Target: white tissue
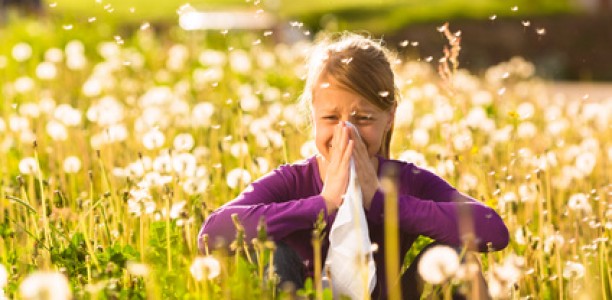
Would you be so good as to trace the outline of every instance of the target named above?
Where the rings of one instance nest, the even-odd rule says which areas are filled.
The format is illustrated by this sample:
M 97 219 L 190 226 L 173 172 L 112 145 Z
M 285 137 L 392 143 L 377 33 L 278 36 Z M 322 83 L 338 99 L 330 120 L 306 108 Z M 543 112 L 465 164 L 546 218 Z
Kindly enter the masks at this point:
M 338 210 L 337 215 L 330 231 L 329 237 L 330 245 L 327 256 L 326 265 L 329 269 L 334 298 L 338 298 L 342 295 L 349 296 L 352 300 L 367 299 L 376 285 L 376 269 L 371 250 L 372 246 L 369 236 L 368 226 L 363 207 L 362 191 L 358 181 L 353 158 L 351 157 L 349 183 L 343 201 Z M 352 123 L 346 122 L 349 127 L 353 128 Z

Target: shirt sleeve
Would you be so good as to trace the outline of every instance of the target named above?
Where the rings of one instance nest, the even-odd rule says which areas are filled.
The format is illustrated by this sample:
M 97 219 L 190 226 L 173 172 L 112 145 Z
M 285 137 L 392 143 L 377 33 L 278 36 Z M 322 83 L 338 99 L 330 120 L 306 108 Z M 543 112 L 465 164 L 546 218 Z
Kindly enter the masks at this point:
M 402 170 L 401 177 L 401 185 L 407 185 L 410 193 L 400 193 L 398 197 L 398 212 L 400 229 L 403 234 L 418 235 L 424 235 L 442 243 L 457 247 L 463 246 L 463 238 L 471 235 L 474 239 L 475 245 L 479 251 L 487 251 L 489 243 L 494 250 L 501 250 L 507 246 L 509 239 L 508 230 L 498 213 L 491 208 L 459 192 L 447 182 L 433 173 L 408 164 L 404 169 L 411 167 L 415 170 Z M 374 195 L 370 209 L 367 213 L 367 217 L 370 222 L 381 224 L 384 220 L 384 193 L 379 189 Z
M 241 193 L 238 197 L 222 206 L 209 215 L 201 228 L 199 236 L 199 247 L 203 250 L 202 237 L 206 233 L 212 246 L 221 240 L 227 245 L 236 238 L 236 229 L 231 217 L 234 213 L 245 229 L 246 239 L 248 241 L 257 236 L 257 226 L 262 216 L 266 223 L 268 235 L 274 240 L 280 240 L 297 230 L 312 229 L 321 211 L 327 215 L 324 199 L 320 195 L 316 195 L 304 198 L 293 198 L 297 182 L 292 176 L 288 166 L 284 166 L 255 181 Z

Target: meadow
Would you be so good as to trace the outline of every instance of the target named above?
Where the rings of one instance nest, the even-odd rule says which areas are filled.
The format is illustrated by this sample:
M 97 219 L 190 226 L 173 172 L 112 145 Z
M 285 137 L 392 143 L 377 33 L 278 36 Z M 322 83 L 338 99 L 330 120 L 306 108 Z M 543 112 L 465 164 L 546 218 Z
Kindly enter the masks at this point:
M 199 228 L 209 212 L 233 198 L 251 182 L 282 164 L 312 156 L 315 150 L 308 119 L 297 104 L 305 73 L 304 61 L 312 44 L 307 40 L 293 44 L 277 43 L 274 31 L 248 32 L 186 32 L 177 27 L 161 30 L 145 22 L 130 32 L 97 22 L 68 24 L 20 19 L 1 29 L 0 57 L 0 299 L 204 299 L 293 298 L 291 294 L 273 290 L 274 276 L 263 269 L 274 246 L 263 233 L 256 241 L 246 241 L 239 234 L 230 252 L 212 250 L 212 246 L 199 252 L 196 239 Z M 437 70 L 442 51 L 421 59 L 405 58 L 401 54 L 418 45 L 413 41 L 401 42 L 394 66 L 401 95 L 390 156 L 429 168 L 465 192 L 499 211 L 512 234 L 510 245 L 502 251 L 483 254 L 481 258 L 490 293 L 497 299 L 611 299 L 612 280 L 610 236 L 612 232 L 612 188 L 610 182 L 612 98 L 594 99 L 586 95 L 578 100 L 547 92 L 545 81 L 534 76 L 534 66 L 520 57 L 492 67 L 477 76 L 451 64 L 442 77 Z M 435 292 L 466 286 L 465 272 L 455 272 L 429 290 Z M 311 283 L 297 294 L 322 299 L 330 295 Z M 427 242 L 425 238 L 414 246 L 406 261 Z M 301 27 L 291 29 L 303 35 Z

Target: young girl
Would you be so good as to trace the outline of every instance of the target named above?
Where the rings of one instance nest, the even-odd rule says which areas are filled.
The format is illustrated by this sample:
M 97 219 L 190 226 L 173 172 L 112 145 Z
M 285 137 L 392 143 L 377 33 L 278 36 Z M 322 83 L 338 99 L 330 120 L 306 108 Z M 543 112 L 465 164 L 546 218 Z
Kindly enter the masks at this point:
M 458 211 L 469 211 L 476 250 L 487 251 L 487 244 L 496 250 L 503 249 L 508 244 L 508 231 L 499 215 L 492 209 L 461 193 L 438 176 L 413 164 L 389 159 L 389 148 L 399 93 L 394 84 L 394 76 L 386 49 L 371 39 L 352 34 L 345 34 L 338 40 L 323 40 L 315 49 L 310 61 L 308 75 L 301 99 L 310 109 L 318 154 L 301 162 L 282 166 L 254 182 L 235 199 L 213 212 L 204 223 L 199 237 L 207 233 L 211 242 L 222 238 L 227 243 L 236 237 L 231 215 L 235 213 L 245 229 L 248 242 L 255 237 L 259 220 L 264 216 L 268 234 L 277 244 L 275 268 L 282 282 L 291 282 L 299 288 L 313 271 L 313 249 L 311 243 L 312 230 L 319 213 L 323 212 L 326 219 L 325 233 L 328 234 L 347 188 L 350 162 L 353 157 L 363 197 L 363 206 L 368 224 L 371 242 L 379 246 L 373 257 L 376 265 L 377 285 L 372 294 L 373 299 L 386 299 L 384 220 L 384 193 L 380 186 L 382 171 L 391 166 L 396 170 L 398 186 L 398 202 L 400 263 L 418 235 L 428 236 L 437 242 L 455 247 L 463 246 Z M 402 277 L 402 288 L 405 298 L 418 297 L 414 281 L 416 267 L 412 266 Z M 322 253 L 327 254 L 329 243 L 325 238 Z M 348 126 L 347 121 L 355 125 Z

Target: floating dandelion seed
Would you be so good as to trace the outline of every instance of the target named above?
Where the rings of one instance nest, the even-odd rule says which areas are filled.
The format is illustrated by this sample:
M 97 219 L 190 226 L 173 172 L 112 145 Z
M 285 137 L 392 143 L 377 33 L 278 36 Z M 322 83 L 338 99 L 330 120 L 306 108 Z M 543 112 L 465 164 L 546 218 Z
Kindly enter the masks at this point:
M 546 33 L 546 29 L 544 28 L 537 28 L 536 31 L 537 34 L 541 36 L 545 35 Z
M 497 18 L 497 15 L 493 14 L 494 15 L 489 16 L 489 19 L 493 21 L 494 20 Z
M 141 24 L 140 29 L 142 30 L 146 30 L 150 28 L 150 23 L 148 22 L 143 22 L 145 23 Z
M 423 255 L 418 265 L 418 272 L 425 281 L 432 284 L 440 284 L 455 274 L 460 265 L 458 253 L 453 249 L 447 246 L 437 245 L 427 250 Z
M 88 22 L 91 23 L 95 22 L 97 19 L 96 17 L 90 17 L 89 19 L 88 17 Z
M 518 11 L 519 7 L 518 9 L 518 6 L 513 6 L 512 8 L 511 6 L 511 11 L 515 12 Z
M 524 27 L 529 27 L 531 24 L 531 22 L 527 20 L 525 20 L 521 22 Z
M 129 10 L 130 13 L 134 13 L 135 12 L 135 8 L 134 7 L 130 7 Z
M 46 272 L 38 271 L 31 274 L 20 284 L 19 289 L 21 295 L 23 299 L 30 300 L 46 299 L 61 300 L 71 299 L 72 295 L 69 283 L 66 277 L 60 273 L 52 272 Z
M 263 36 L 267 36 L 265 37 L 270 36 L 273 34 L 273 31 L 271 31 L 267 30 L 269 31 L 264 31 Z
M 402 47 L 407 47 L 409 44 L 409 40 L 404 40 L 402 41 L 398 44 Z
M 418 43 L 420 42 L 414 41 L 410 43 L 412 45 L 410 46 L 416 47 L 420 44 Z
M 73 25 L 71 24 L 66 24 L 61 27 L 65 30 L 71 30 L 73 29 Z
M 444 24 L 444 25 L 437 27 L 437 31 L 442 33 L 443 32 L 447 30 L 447 24 Z
M 390 95 L 389 91 L 381 91 L 377 94 L 380 96 L 384 98 L 388 97 Z
M 195 280 L 200 281 L 205 278 L 209 279 L 213 279 L 220 274 L 220 264 L 218 260 L 211 256 L 206 256 L 204 257 L 196 257 L 190 268 L 190 271 Z
M 31 157 L 27 157 L 22 159 L 19 163 L 19 167 L 20 173 L 24 174 L 25 175 L 33 175 L 37 173 L 38 171 L 38 164 L 35 158 Z
M 68 158 L 67 156 L 63 163 L 63 168 L 65 172 L 69 174 L 73 174 L 79 172 L 81 168 L 81 161 L 78 157 L 74 156 L 69 156 Z
M 53 8 L 57 7 L 57 2 L 53 2 L 48 5 L 50 6 L 48 7 Z
M 322 89 L 328 88 L 330 87 L 330 83 L 329 82 L 325 82 L 320 84 L 320 88 L 324 88 Z
M 345 58 L 341 59 L 341 62 L 345 64 L 348 64 L 354 59 L 351 57 L 347 58 Z

